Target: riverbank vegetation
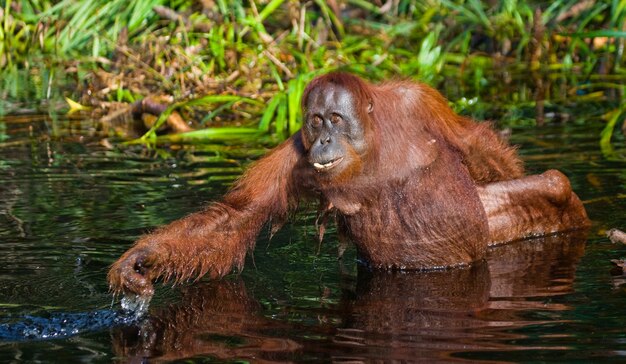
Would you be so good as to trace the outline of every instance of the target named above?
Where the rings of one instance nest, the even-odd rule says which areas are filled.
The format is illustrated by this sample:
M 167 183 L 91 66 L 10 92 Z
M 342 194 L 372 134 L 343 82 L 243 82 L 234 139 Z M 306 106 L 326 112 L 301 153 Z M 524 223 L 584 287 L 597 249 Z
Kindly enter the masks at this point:
M 626 0 L 587 1 L 567 0 L 544 2 L 525 0 L 484 1 L 472 0 L 397 0 L 375 1 L 352 0 L 308 1 L 282 0 L 154 0 L 28 1 L 0 0 L 0 99 L 0 113 L 20 113 L 42 108 L 79 110 L 112 125 L 133 126 L 112 129 L 126 138 L 143 135 L 141 142 L 198 142 L 217 139 L 256 138 L 264 134 L 280 140 L 300 128 L 299 100 L 305 84 L 315 75 L 337 69 L 349 70 L 374 81 L 405 76 L 426 82 L 443 91 L 457 111 L 480 118 L 496 118 L 505 125 L 540 125 L 553 122 L 586 122 L 579 116 L 564 112 L 561 105 L 586 102 L 595 118 L 607 123 L 601 140 L 610 154 L 612 138 L 624 119 L 623 97 L 626 77 L 624 56 Z M 58 103 L 63 96 L 68 102 Z

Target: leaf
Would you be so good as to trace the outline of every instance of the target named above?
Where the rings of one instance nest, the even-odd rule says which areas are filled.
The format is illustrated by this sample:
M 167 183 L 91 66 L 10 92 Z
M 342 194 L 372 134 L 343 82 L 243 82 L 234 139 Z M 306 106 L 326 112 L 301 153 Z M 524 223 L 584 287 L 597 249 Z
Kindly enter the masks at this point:
M 263 132 L 268 132 L 270 124 L 275 114 L 277 108 L 282 98 L 282 93 L 278 93 L 280 94 L 275 95 L 269 103 L 265 111 L 264 112 L 260 122 L 259 121 L 258 129 Z
M 198 144 L 211 142 L 232 141 L 255 141 L 262 133 L 256 128 L 227 128 L 210 128 L 175 134 L 170 134 L 157 137 L 156 140 L 157 144 L 162 143 Z
M 74 101 L 68 97 L 65 97 L 65 99 L 68 104 L 70 108 L 69 112 L 68 110 L 68 114 L 69 114 L 80 111 L 88 110 L 91 108 Z
M 259 17 L 261 21 L 265 20 L 268 16 L 272 14 L 284 1 L 285 0 L 271 0 L 263 9 L 259 14 Z
M 561 35 L 574 37 L 579 38 L 591 38 L 598 37 L 621 38 L 626 38 L 626 31 L 614 30 L 596 30 L 598 31 L 580 32 L 568 34 L 563 34 Z
M 607 124 L 601 133 L 600 146 L 603 155 L 607 158 L 611 158 L 615 157 L 615 152 L 611 144 L 611 138 L 615 127 L 626 106 L 611 111 L 605 114 L 603 118 L 607 120 Z
M 260 101 L 249 98 L 233 95 L 209 95 L 187 101 L 181 102 L 180 106 L 187 106 L 189 107 L 203 105 L 218 103 L 233 102 L 244 102 L 260 106 L 264 104 Z

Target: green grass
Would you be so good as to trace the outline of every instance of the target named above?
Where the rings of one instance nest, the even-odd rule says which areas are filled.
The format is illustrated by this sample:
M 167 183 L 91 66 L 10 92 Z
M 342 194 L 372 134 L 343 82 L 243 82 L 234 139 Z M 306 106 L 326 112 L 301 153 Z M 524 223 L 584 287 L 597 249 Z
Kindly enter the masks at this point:
M 523 0 L 502 0 L 491 6 L 479 0 L 400 0 L 389 8 L 381 8 L 368 1 L 348 0 L 343 13 L 335 14 L 325 1 L 299 2 L 279 0 L 215 0 L 215 7 L 203 9 L 201 3 L 190 1 L 140 0 L 131 2 L 116 0 L 11 1 L 0 1 L 0 97 L 9 101 L 0 106 L 0 113 L 11 112 L 13 104 L 65 96 L 84 104 L 95 106 L 104 101 L 133 102 L 147 95 L 166 94 L 175 98 L 170 111 L 176 109 L 198 129 L 234 125 L 283 138 L 300 128 L 299 99 L 306 83 L 317 74 L 337 69 L 347 69 L 374 81 L 394 77 L 407 77 L 431 83 L 457 102 L 453 106 L 459 111 L 483 118 L 487 105 L 515 109 L 533 107 L 537 101 L 537 83 L 543 82 L 544 102 L 550 105 L 568 102 L 606 101 L 618 111 L 625 84 L 624 56 L 626 0 L 609 0 L 590 2 L 567 0 L 539 3 Z M 157 141 L 158 128 L 153 128 L 142 140 Z M 504 122 L 514 123 L 518 111 L 505 112 Z M 610 131 L 622 120 L 606 121 Z M 205 138 L 215 138 L 211 131 Z M 202 139 L 199 132 L 193 141 Z

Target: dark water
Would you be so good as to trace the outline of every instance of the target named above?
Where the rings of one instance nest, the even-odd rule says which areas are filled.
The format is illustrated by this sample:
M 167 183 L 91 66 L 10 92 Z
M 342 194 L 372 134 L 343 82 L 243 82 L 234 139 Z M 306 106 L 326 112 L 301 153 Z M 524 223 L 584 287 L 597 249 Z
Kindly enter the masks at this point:
M 575 234 L 555 236 L 504 246 L 491 250 L 488 262 L 469 269 L 427 273 L 369 273 L 358 270 L 351 250 L 342 264 L 336 260 L 336 236 L 331 229 L 318 255 L 311 213 L 302 213 L 270 241 L 263 233 L 242 274 L 216 282 L 203 281 L 174 288 L 160 287 L 145 320 L 130 322 L 118 314 L 119 302 L 114 303 L 105 283 L 106 269 L 142 232 L 196 210 L 205 202 L 219 197 L 248 163 L 264 152 L 258 148 L 239 149 L 235 146 L 215 146 L 171 151 L 159 157 L 138 148 L 106 149 L 100 142 L 98 125 L 90 121 L 31 116 L 0 118 L 0 362 L 94 362 L 190 359 L 194 361 L 428 361 L 624 361 L 626 354 L 626 278 L 613 272 L 610 260 L 626 256 L 626 246 L 611 244 L 602 234 L 611 227 L 626 229 L 626 162 L 604 159 L 598 144 L 600 128 L 588 126 L 563 125 L 532 129 L 513 129 L 512 141 L 520 146 L 530 172 L 556 167 L 570 176 L 594 223 L 588 237 Z M 623 139 L 615 145 L 623 151 Z

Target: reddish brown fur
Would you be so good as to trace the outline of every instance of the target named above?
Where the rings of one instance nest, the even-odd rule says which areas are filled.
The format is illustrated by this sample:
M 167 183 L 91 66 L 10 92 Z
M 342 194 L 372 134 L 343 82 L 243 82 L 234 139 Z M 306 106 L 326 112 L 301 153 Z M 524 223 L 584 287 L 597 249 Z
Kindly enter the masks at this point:
M 523 177 L 523 166 L 514 149 L 501 140 L 488 123 L 478 123 L 455 114 L 437 91 L 425 85 L 408 81 L 388 82 L 375 87 L 350 74 L 332 73 L 313 80 L 303 94 L 303 108 L 307 107 L 308 97 L 313 90 L 323 90 L 331 86 L 349 93 L 364 131 L 367 150 L 358 154 L 346 139 L 342 141 L 346 151 L 343 171 L 335 175 L 315 172 L 307 159 L 310 142 L 299 132 L 251 167 L 222 202 L 213 204 L 204 211 L 186 217 L 143 237 L 112 266 L 108 280 L 114 290 L 148 294 L 152 292 L 151 281 L 159 276 L 168 279 L 187 279 L 207 274 L 216 278 L 227 274 L 233 266 L 241 268 L 247 250 L 253 249 L 256 236 L 267 221 L 280 225 L 302 197 L 313 196 L 337 211 L 339 230 L 356 244 L 359 254 L 373 266 L 382 268 L 425 269 L 469 264 L 484 257 L 487 244 L 588 226 L 588 222 L 584 209 L 563 175 L 555 171 L 537 176 Z
M 294 183 L 293 172 L 298 169 L 294 167 L 300 160 L 301 147 L 298 136 L 294 136 L 251 167 L 224 198 L 222 202 L 213 203 L 203 211 L 189 215 L 140 238 L 132 249 L 128 251 L 114 264 L 109 273 L 110 287 L 149 296 L 152 292 L 151 281 L 161 276 L 166 280 L 186 280 L 208 274 L 212 277 L 217 278 L 229 273 L 233 267 L 242 268 L 246 252 L 254 248 L 256 236 L 267 221 L 274 221 L 280 225 L 286 219 L 288 210 L 296 204 L 298 195 Z

